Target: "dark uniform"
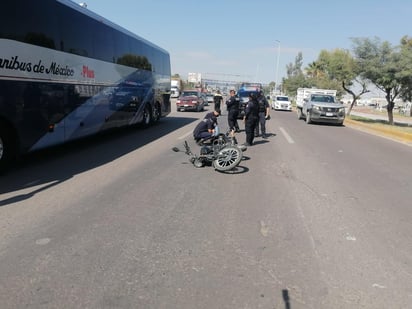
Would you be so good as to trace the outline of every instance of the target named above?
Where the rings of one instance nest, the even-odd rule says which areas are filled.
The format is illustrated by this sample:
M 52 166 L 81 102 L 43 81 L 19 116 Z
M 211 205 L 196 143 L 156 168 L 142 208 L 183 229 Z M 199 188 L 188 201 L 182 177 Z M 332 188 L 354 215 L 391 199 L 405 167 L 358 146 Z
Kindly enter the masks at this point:
M 246 106 L 245 111 L 245 123 L 246 141 L 246 145 L 250 147 L 253 143 L 255 132 L 256 127 L 258 124 L 258 120 L 259 108 L 258 103 L 256 99 L 253 94 L 249 94 L 249 101 Z
M 220 111 L 222 100 L 223 102 L 223 98 L 219 91 L 217 91 L 216 95 L 215 93 L 213 100 L 214 98 L 214 107 L 215 109 L 219 109 Z
M 220 114 L 220 110 L 215 110 L 215 111 L 207 113 L 204 118 L 204 119 L 199 122 L 195 128 L 193 132 L 193 136 L 196 142 L 198 142 L 203 139 L 207 139 L 211 138 L 214 134 L 215 129 L 218 124 L 217 122 L 217 118 Z
M 193 136 L 196 142 L 197 142 L 202 139 L 207 139 L 211 137 L 213 133 L 212 130 L 213 130 L 215 125 L 213 120 L 209 118 L 206 118 L 201 121 L 198 124 L 195 128 L 193 132 Z
M 234 94 L 236 93 L 232 90 L 231 89 L 230 94 L 231 94 L 229 98 L 226 102 L 228 113 L 228 122 L 229 130 L 234 130 L 238 133 L 240 131 L 239 126 L 237 121 L 239 113 L 239 98 Z
M 266 129 L 265 125 L 266 119 L 269 114 L 268 113 L 269 108 L 270 108 L 269 104 L 267 100 L 262 93 L 263 92 L 259 92 L 257 99 L 258 104 L 259 108 L 258 118 L 258 122 L 255 129 L 255 136 L 259 136 L 259 123 L 260 125 L 262 136 L 264 138 L 266 138 Z

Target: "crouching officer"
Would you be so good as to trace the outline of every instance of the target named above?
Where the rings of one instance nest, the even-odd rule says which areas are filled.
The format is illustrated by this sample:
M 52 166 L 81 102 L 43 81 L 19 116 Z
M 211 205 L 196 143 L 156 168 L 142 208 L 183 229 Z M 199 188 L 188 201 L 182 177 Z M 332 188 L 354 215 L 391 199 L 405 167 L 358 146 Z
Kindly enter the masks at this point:
M 193 132 L 193 137 L 196 142 L 196 143 L 200 143 L 205 140 L 209 139 L 214 136 L 215 136 L 219 133 L 217 127 L 218 123 L 217 122 L 217 118 L 220 114 L 220 110 L 214 110 L 214 111 L 206 114 L 203 120 L 200 121 L 195 128 Z

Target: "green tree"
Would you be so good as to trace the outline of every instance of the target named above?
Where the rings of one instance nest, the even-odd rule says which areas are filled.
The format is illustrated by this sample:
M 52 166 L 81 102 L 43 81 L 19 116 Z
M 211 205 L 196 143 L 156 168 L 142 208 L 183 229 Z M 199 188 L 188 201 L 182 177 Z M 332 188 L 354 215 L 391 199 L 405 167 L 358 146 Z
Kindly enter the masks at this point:
M 325 78 L 333 83 L 339 83 L 335 85 L 331 84 L 330 83 L 329 88 L 337 89 L 339 93 L 342 89 L 353 97 L 347 114 L 349 115 L 356 102 L 361 96 L 369 91 L 367 87 L 368 86 L 368 82 L 360 76 L 360 67 L 348 50 L 340 49 L 336 49 L 331 51 L 321 51 L 317 62 L 319 67 L 323 69 L 323 80 Z
M 322 63 L 317 61 L 313 61 L 313 62 L 309 64 L 307 68 L 305 68 L 306 74 L 308 77 L 316 79 L 321 78 L 324 76 L 325 71 Z
M 411 102 L 412 100 L 412 38 L 408 37 L 409 36 L 404 36 L 401 40 L 401 67 L 404 69 L 398 73 L 402 87 L 401 97 L 403 100 Z M 412 107 L 410 110 L 410 116 L 412 116 Z
M 300 73 L 300 74 L 296 76 L 283 79 L 283 91 L 289 96 L 294 97 L 296 94 L 298 88 L 310 88 L 311 86 L 308 82 L 303 73 Z
M 287 72 L 287 77 L 289 78 L 298 76 L 302 74 L 303 58 L 302 52 L 299 52 L 297 56 L 295 57 L 295 61 L 294 63 L 290 63 L 286 66 Z
M 389 124 L 393 125 L 393 111 L 395 99 L 403 94 L 402 81 L 403 83 L 405 74 L 408 70 L 402 67 L 403 63 L 401 53 L 397 48 L 393 48 L 390 43 L 386 41 L 382 42 L 379 38 L 375 37 L 374 39 L 364 38 L 353 38 L 354 48 L 353 50 L 360 69 L 360 76 L 368 80 L 372 83 L 379 89 L 384 92 L 387 103 L 388 120 Z
M 265 87 L 264 88 L 265 93 L 268 93 L 269 94 L 271 90 L 274 90 L 276 85 L 277 84 L 273 81 L 272 81 Z
M 283 79 L 282 83 L 283 87 L 283 91 L 290 96 L 295 96 L 298 88 L 305 87 L 310 87 L 304 75 L 302 70 L 303 62 L 303 56 L 300 51 L 295 58 L 295 63 L 289 63 L 286 68 L 287 77 Z
M 331 57 L 331 53 L 325 50 L 322 50 L 319 55 L 317 60 L 311 63 L 305 68 L 306 76 L 308 82 L 312 87 L 324 89 L 336 89 L 338 93 L 338 97 L 343 93 L 340 81 L 336 79 L 336 77 L 333 73 L 332 69 L 333 57 Z
M 283 82 L 285 91 L 289 96 L 295 95 L 298 88 L 312 88 L 337 89 L 340 95 L 342 91 L 341 83 L 329 73 L 328 68 L 330 61 L 329 56 L 325 50 L 320 55 L 318 60 L 311 63 L 303 70 L 302 69 L 303 58 L 301 53 L 299 53 L 295 60 L 294 64 L 291 63 L 287 65 L 287 78 Z

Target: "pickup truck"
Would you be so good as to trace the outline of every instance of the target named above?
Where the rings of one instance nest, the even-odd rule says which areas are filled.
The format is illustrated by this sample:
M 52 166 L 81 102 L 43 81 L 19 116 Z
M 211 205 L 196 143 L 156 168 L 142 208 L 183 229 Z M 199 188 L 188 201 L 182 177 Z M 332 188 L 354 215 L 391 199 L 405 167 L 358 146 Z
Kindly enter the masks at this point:
M 298 119 L 302 119 L 302 110 L 304 102 L 304 100 L 309 98 L 310 95 L 315 94 L 332 95 L 330 96 L 336 97 L 337 92 L 336 90 L 328 89 L 308 88 L 299 88 L 297 89 L 296 102 L 296 107 L 298 118 Z
M 305 98 L 301 112 L 301 117 L 298 119 L 305 118 L 307 125 L 313 122 L 332 123 L 339 125 L 343 125 L 345 117 L 345 109 L 344 105 L 336 101 L 334 95 L 322 94 L 312 94 L 307 98 Z

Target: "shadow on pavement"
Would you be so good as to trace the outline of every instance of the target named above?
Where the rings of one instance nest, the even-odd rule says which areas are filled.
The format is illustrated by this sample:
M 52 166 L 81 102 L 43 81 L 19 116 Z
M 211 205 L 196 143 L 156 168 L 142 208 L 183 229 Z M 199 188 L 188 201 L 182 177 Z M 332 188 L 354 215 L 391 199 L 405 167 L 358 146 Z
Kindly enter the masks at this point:
M 145 129 L 135 128 L 124 128 L 90 137 L 59 146 L 38 151 L 25 155 L 5 173 L 0 176 L 0 204 L 2 206 L 17 202 L 31 197 L 38 192 L 46 190 L 73 177 L 73 176 L 106 164 L 140 148 L 192 122 L 197 121 L 197 118 L 183 117 L 165 117 L 157 124 Z M 24 193 L 11 197 L 1 195 L 12 192 L 24 189 Z

